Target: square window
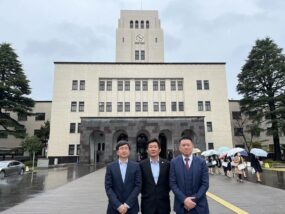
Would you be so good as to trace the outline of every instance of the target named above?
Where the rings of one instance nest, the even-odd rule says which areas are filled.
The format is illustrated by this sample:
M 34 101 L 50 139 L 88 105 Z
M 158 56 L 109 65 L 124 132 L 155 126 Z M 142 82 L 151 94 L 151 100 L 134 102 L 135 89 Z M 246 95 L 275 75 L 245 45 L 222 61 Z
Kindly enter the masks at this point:
M 176 102 L 171 102 L 171 109 L 173 112 L 177 111 L 177 106 Z
M 34 136 L 39 136 L 40 132 L 40 130 L 39 129 L 35 129 L 34 132 Z
M 44 121 L 45 119 L 45 113 L 36 113 L 35 116 L 35 120 L 38 121 Z
M 202 90 L 202 80 L 198 80 L 196 81 L 197 85 L 197 90 Z
M 212 122 L 207 122 L 207 132 L 212 132 L 213 130 L 212 126 Z
M 161 112 L 165 112 L 166 110 L 166 102 L 161 102 Z
M 77 102 L 73 101 L 72 103 L 71 101 L 71 112 L 76 112 L 77 108 Z
M 78 81 L 77 80 L 73 80 L 72 83 L 72 90 L 78 90 Z
M 69 145 L 69 149 L 68 154 L 70 155 L 74 155 L 74 153 L 75 145 Z
M 84 102 L 82 101 L 80 102 L 79 103 L 79 112 L 84 112 Z
M 243 128 L 234 128 L 234 136 L 243 136 Z
M 159 110 L 159 102 L 154 102 L 153 105 L 154 103 L 153 110 L 154 108 L 154 112 L 158 112 Z
M 27 121 L 27 115 L 25 114 L 18 113 L 18 121 Z
M 209 141 L 208 146 L 209 151 L 210 149 L 214 149 L 214 143 L 210 142 Z
M 85 90 L 85 80 L 80 80 L 80 90 Z
M 239 111 L 233 111 L 232 114 L 233 119 L 238 120 L 242 119 L 241 118 L 241 112 Z
M 76 125 L 75 123 L 70 123 L 70 133 L 75 133 Z

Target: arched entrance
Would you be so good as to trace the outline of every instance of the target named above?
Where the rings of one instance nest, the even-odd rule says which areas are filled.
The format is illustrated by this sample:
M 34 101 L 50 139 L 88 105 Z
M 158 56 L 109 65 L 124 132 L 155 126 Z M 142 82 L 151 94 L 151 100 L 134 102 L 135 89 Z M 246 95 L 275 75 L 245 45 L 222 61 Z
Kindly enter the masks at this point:
M 89 138 L 90 154 L 90 161 L 89 159 L 90 164 L 95 164 L 101 162 L 103 159 L 105 148 L 105 137 L 104 132 L 100 131 L 101 130 L 97 130 L 93 132 L 92 132 Z
M 113 136 L 113 140 L 112 147 L 113 148 L 112 153 L 113 155 L 112 156 L 114 161 L 117 157 L 116 151 L 116 147 L 117 143 L 121 140 L 125 140 L 128 141 L 128 135 L 126 131 L 124 130 L 119 130 L 115 132 Z
M 161 144 L 161 148 L 160 157 L 167 159 L 168 158 L 168 154 L 169 152 L 173 153 L 172 137 L 171 132 L 172 131 L 166 130 L 161 130 L 159 134 L 158 138 Z
M 138 159 L 139 156 L 141 161 L 142 160 L 146 158 L 147 158 L 146 146 L 148 141 L 148 137 L 145 133 L 141 133 L 137 135 L 136 140 L 136 145 L 137 151 L 136 149 L 137 155 L 138 156 L 137 159 Z

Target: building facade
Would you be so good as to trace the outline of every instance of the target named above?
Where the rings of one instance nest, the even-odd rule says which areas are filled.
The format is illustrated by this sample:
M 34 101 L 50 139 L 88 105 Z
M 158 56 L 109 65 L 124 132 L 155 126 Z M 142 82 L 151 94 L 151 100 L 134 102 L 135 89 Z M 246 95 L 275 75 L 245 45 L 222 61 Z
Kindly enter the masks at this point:
M 53 97 L 53 103 L 51 113 L 51 127 L 48 154 L 51 164 L 56 158 L 58 162 L 73 162 L 79 160 L 84 163 L 109 162 L 116 158 L 114 147 L 119 139 L 128 139 L 132 146 L 131 158 L 136 159 L 137 155 L 145 156 L 144 150 L 146 141 L 154 137 L 159 138 L 164 144 L 162 157 L 169 151 L 177 153 L 179 138 L 184 135 L 193 137 L 195 145 L 202 150 L 232 145 L 232 135 L 231 131 L 226 78 L 225 63 L 164 63 L 163 32 L 160 26 L 160 22 L 157 11 L 121 11 L 121 16 L 119 20 L 116 36 L 116 62 L 105 63 L 97 62 L 55 62 Z

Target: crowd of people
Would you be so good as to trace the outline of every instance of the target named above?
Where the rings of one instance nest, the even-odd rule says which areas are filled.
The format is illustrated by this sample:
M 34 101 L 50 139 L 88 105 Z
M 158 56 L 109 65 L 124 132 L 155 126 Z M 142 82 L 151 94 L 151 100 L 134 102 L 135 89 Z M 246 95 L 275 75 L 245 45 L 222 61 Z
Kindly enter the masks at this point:
M 217 174 L 223 174 L 229 178 L 236 177 L 238 182 L 243 182 L 247 177 L 248 173 L 251 173 L 256 175 L 256 179 L 258 183 L 262 182 L 261 178 L 262 168 L 262 162 L 259 157 L 256 156 L 250 153 L 246 156 L 242 156 L 241 153 L 237 152 L 233 157 L 225 155 L 225 156 L 220 157 L 217 155 L 213 155 L 205 157 L 208 168 L 208 172 L 212 175 Z

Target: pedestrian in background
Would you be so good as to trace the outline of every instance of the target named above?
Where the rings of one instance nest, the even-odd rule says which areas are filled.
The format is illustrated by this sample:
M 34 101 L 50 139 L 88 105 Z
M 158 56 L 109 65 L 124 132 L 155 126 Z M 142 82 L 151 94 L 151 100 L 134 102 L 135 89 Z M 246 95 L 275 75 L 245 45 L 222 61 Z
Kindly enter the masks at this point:
M 256 173 L 257 182 L 260 183 L 262 182 L 261 179 L 262 168 L 258 157 L 252 154 L 250 154 L 251 160 L 251 167 L 253 168 L 255 175 Z

